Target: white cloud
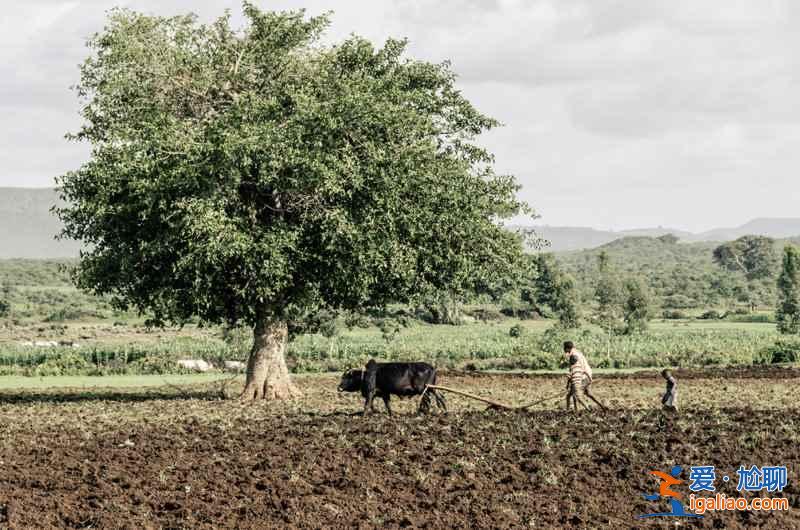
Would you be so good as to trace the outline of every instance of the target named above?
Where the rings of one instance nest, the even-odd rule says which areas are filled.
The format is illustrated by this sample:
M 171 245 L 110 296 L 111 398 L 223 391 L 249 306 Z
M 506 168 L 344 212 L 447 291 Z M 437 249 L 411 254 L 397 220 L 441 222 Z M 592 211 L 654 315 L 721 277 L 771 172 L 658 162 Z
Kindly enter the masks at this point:
M 278 0 L 258 3 L 277 9 L 305 7 L 311 14 L 334 10 L 330 41 L 354 32 L 379 42 L 390 36 L 409 37 L 411 54 L 433 61 L 451 59 L 464 91 L 479 107 L 507 124 L 482 140 L 496 153 L 499 171 L 515 173 L 524 185 L 523 196 L 542 212 L 546 223 L 616 227 L 664 224 L 693 229 L 740 222 L 759 215 L 799 215 L 800 181 L 794 175 L 800 159 L 800 38 L 800 3 L 789 0 L 672 0 L 386 0 L 366 2 Z M 77 80 L 77 64 L 85 57 L 84 38 L 103 27 L 104 11 L 118 4 L 165 16 L 195 9 L 205 20 L 218 15 L 227 7 L 238 14 L 239 0 L 212 1 L 146 0 L 36 0 L 7 7 L 0 24 L 0 139 L 6 148 L 0 153 L 0 185 L 49 185 L 53 177 L 77 166 L 87 155 L 85 147 L 63 143 L 61 135 L 77 126 L 77 102 L 67 88 Z

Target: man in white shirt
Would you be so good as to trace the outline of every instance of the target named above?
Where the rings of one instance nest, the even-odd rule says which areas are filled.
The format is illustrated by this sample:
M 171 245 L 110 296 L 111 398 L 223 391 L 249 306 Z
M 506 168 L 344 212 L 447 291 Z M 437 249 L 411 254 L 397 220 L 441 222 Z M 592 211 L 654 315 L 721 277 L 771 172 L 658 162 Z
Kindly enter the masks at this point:
M 584 354 L 576 349 L 574 343 L 570 341 L 564 342 L 564 352 L 568 365 L 571 356 L 575 356 L 577 358 L 575 363 L 580 371 L 583 373 L 582 383 L 584 394 L 604 410 L 608 409 L 590 393 L 590 388 L 592 381 L 592 371 Z

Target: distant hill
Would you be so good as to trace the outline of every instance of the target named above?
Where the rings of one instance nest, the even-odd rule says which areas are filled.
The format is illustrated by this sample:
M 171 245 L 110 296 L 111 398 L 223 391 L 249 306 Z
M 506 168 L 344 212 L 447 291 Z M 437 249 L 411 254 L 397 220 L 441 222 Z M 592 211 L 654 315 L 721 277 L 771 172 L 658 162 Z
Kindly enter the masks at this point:
M 580 297 L 586 302 L 594 300 L 594 290 L 597 284 L 598 257 L 602 251 L 606 253 L 616 271 L 626 274 L 644 278 L 659 304 L 668 308 L 693 308 L 713 306 L 721 300 L 722 295 L 712 286 L 725 285 L 727 290 L 732 288 L 742 279 L 725 272 L 713 262 L 713 250 L 721 242 L 676 242 L 667 238 L 658 238 L 639 236 L 627 236 L 592 249 L 562 252 L 556 254 L 558 261 L 576 280 L 576 284 Z M 768 307 L 774 306 L 775 294 L 775 280 L 764 281 L 758 291 L 760 303 Z M 799 242 L 800 238 L 775 239 L 776 253 L 780 253 L 787 242 Z M 727 282 L 718 283 L 721 276 L 727 276 Z
M 559 260 L 566 265 L 571 271 L 593 269 L 597 268 L 597 258 L 601 252 L 606 252 L 620 270 L 637 273 L 646 273 L 658 270 L 664 271 L 679 268 L 690 270 L 696 273 L 716 267 L 713 262 L 713 251 L 721 242 L 702 242 L 674 243 L 657 238 L 642 236 L 627 236 L 592 249 L 561 252 L 557 254 Z M 776 252 L 780 253 L 786 244 L 800 242 L 800 238 L 775 239 Z
M 61 224 L 57 217 L 50 212 L 50 208 L 58 202 L 56 191 L 51 188 L 44 189 L 12 188 L 0 188 L 0 258 L 51 258 L 76 257 L 80 247 L 79 243 L 71 241 L 57 241 L 53 238 L 61 230 Z
M 598 230 L 586 227 L 565 227 L 535 226 L 534 228 L 536 235 L 549 242 L 549 246 L 544 250 L 556 252 L 594 248 L 619 238 L 621 235 L 615 232 Z
M 763 235 L 775 238 L 789 238 L 795 236 L 800 236 L 800 218 L 758 218 L 738 227 L 732 228 L 721 228 L 702 233 L 697 235 L 694 240 L 721 241 L 729 241 L 745 235 Z
M 780 239 L 795 237 L 800 237 L 800 218 L 758 218 L 738 227 L 728 228 L 719 228 L 696 234 L 684 231 L 661 227 L 616 231 L 606 231 L 583 227 L 569 227 L 537 226 L 533 227 L 538 235 L 550 242 L 549 251 L 558 252 L 596 248 L 618 239 L 631 236 L 656 237 L 667 234 L 672 234 L 678 237 L 682 242 L 715 242 L 732 240 L 745 235 L 762 235 Z
M 719 244 L 712 242 L 668 243 L 653 237 L 639 236 L 626 236 L 595 248 L 576 251 L 570 251 L 559 253 L 559 259 L 573 270 L 596 268 L 597 256 L 604 250 L 616 264 L 619 269 L 630 272 L 644 273 L 657 269 L 670 269 L 679 266 L 694 270 L 701 270 L 709 268 L 713 265 L 712 258 L 713 249 Z
M 657 237 L 667 234 L 673 234 L 683 240 L 693 240 L 694 234 L 680 230 L 660 227 L 656 228 L 648 228 L 617 231 L 609 231 L 599 230 L 587 227 L 558 227 L 542 225 L 533 227 L 538 235 L 550 242 L 549 251 L 557 252 L 595 248 L 618 239 L 629 236 Z
M 60 221 L 50 212 L 51 207 L 59 201 L 56 192 L 53 188 L 34 189 L 0 187 L 0 258 L 18 258 L 51 259 L 77 256 L 81 244 L 73 241 L 57 241 L 53 238 L 61 229 Z M 696 234 L 664 227 L 616 231 L 597 230 L 589 227 L 564 227 L 538 226 L 534 227 L 537 234 L 550 242 L 549 251 L 558 252 L 596 248 L 625 237 L 656 237 L 667 234 L 674 234 L 684 242 L 727 241 L 744 235 L 755 234 L 779 238 L 800 237 L 800 218 L 761 218 L 749 222 L 739 227 L 714 229 L 700 234 Z

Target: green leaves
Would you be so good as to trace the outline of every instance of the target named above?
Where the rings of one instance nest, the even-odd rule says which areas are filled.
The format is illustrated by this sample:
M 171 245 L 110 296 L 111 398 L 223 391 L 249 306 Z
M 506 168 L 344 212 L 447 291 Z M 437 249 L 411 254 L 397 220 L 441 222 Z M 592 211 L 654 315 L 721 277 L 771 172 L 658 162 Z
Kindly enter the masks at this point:
M 800 251 L 795 245 L 787 245 L 784 250 L 783 265 L 778 281 L 779 299 L 776 314 L 778 332 L 785 334 L 800 334 Z
M 405 41 L 389 40 L 381 49 L 356 36 L 328 47 L 317 41 L 328 23 L 327 15 L 310 19 L 301 12 L 265 13 L 245 2 L 246 28 L 235 32 L 227 15 L 210 25 L 199 25 L 193 16 L 162 18 L 121 10 L 112 11 L 105 31 L 90 40 L 93 53 L 82 66 L 78 90 L 85 124 L 73 138 L 92 143 L 92 158 L 80 168 L 58 179 L 67 207 L 58 211 L 65 224 L 64 236 L 92 243 L 75 275 L 79 285 L 96 293 L 112 295 L 118 307 L 132 306 L 154 315 L 154 322 L 182 322 L 196 314 L 206 321 L 250 324 L 269 315 L 290 318 L 322 308 L 355 308 L 408 300 L 423 293 L 445 291 L 457 295 L 514 275 L 523 259 L 520 237 L 501 228 L 498 221 L 528 208 L 515 197 L 518 187 L 513 177 L 494 175 L 491 154 L 474 142 L 476 135 L 498 124 L 478 111 L 458 92 L 450 66 L 405 58 Z
M 778 259 L 775 247 L 775 241 L 769 237 L 759 236 L 744 236 L 738 239 L 719 246 L 714 250 L 713 256 L 715 263 L 728 270 L 740 272 L 745 275 L 748 281 L 774 277 L 778 263 Z

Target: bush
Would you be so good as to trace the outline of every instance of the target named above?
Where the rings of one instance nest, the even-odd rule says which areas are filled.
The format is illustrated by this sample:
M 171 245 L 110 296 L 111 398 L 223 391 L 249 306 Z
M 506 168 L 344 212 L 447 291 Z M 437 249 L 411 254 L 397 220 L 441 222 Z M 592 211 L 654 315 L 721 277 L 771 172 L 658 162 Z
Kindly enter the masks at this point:
M 253 333 L 251 329 L 243 326 L 232 327 L 227 326 L 222 329 L 222 339 L 236 358 L 245 358 L 248 356 L 253 344 Z
M 502 320 L 504 316 L 503 313 L 496 309 L 492 308 L 481 308 L 473 310 L 469 314 L 476 319 L 483 322 L 493 321 L 497 321 Z
M 367 316 L 363 314 L 358 312 L 353 311 L 345 314 L 344 317 L 344 323 L 348 330 L 352 330 L 352 329 L 357 327 L 363 329 L 369 328 L 371 324 L 370 320 Z
M 663 301 L 663 307 L 670 309 L 685 309 L 694 308 L 698 306 L 697 301 L 685 295 L 681 294 L 676 294 L 665 297 Z
M 49 358 L 34 368 L 32 374 L 39 377 L 48 376 L 83 375 L 91 371 L 93 367 L 82 355 L 72 352 L 66 352 Z
M 589 328 L 580 330 L 568 329 L 555 325 L 544 332 L 540 338 L 539 343 L 540 350 L 560 358 L 563 356 L 563 344 L 567 341 L 573 341 L 579 350 L 586 351 L 585 346 L 581 346 L 595 343 L 597 340 Z
M 68 320 L 73 316 L 71 312 L 68 312 L 66 308 L 62 308 L 47 316 L 47 317 L 42 320 L 45 322 L 62 322 Z
M 378 321 L 378 327 L 382 334 L 383 339 L 387 342 L 391 342 L 396 336 L 400 331 L 401 326 L 400 322 L 394 319 L 390 318 L 383 318 Z
M 339 334 L 339 329 L 337 323 L 335 319 L 330 319 L 324 321 L 320 323 L 319 329 L 319 333 L 325 337 L 331 339 Z
M 679 310 L 663 310 L 663 318 L 667 320 L 681 320 L 689 318 L 685 313 Z
M 130 364 L 130 370 L 132 373 L 149 375 L 154 374 L 158 375 L 176 373 L 183 370 L 176 364 L 175 359 L 167 356 L 149 355 L 136 360 Z
M 795 339 L 791 340 L 785 339 L 779 339 L 772 345 L 762 350 L 759 361 L 764 364 L 789 363 L 799 362 L 800 358 L 800 339 Z
M 460 305 L 458 300 L 447 293 L 437 293 L 425 297 L 422 302 L 421 307 L 416 311 L 420 318 L 432 324 L 459 325 L 463 324 L 460 313 Z
M 698 317 L 699 319 L 706 320 L 719 320 L 726 316 L 722 314 L 715 310 L 708 310 Z
M 739 314 L 729 315 L 725 319 L 731 322 L 746 323 L 774 323 L 775 319 L 772 314 L 764 313 L 752 313 L 743 315 Z
M 523 335 L 524 329 L 520 324 L 515 324 L 517 325 L 512 326 L 509 331 L 509 336 L 516 338 L 520 337 Z

